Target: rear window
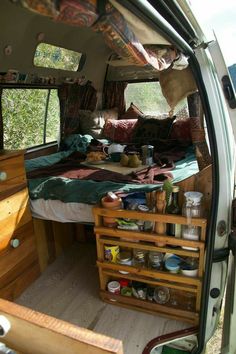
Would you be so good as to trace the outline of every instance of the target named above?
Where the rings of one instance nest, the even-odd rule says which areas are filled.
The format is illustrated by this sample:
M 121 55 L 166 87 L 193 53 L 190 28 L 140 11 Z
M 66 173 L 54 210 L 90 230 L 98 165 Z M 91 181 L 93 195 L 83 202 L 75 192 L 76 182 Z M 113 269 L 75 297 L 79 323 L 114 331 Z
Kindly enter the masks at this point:
M 45 43 L 40 43 L 37 47 L 35 52 L 34 59 L 34 65 L 40 67 L 50 68 L 57 69 L 72 71 L 79 71 L 81 68 L 81 63 L 82 53 L 77 52 L 63 48 L 52 45 Z
M 57 140 L 59 133 L 59 120 L 60 114 L 59 101 L 56 89 L 3 89 L 2 98 L 3 132 L 4 130 L 4 149 L 26 149 L 35 146 L 46 144 Z
M 132 101 L 144 114 L 149 115 L 156 115 L 169 112 L 170 108 L 164 96 L 163 96 L 159 82 L 143 82 L 139 83 L 129 83 L 125 91 L 126 109 L 128 109 Z M 185 99 L 178 104 L 175 110 L 177 112 L 187 105 L 187 100 Z

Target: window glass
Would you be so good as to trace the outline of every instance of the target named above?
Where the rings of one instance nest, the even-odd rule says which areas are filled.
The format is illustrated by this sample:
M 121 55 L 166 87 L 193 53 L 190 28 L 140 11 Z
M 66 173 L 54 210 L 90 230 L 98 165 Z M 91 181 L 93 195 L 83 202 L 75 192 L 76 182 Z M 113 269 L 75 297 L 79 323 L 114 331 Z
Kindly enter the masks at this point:
M 170 108 L 165 99 L 162 93 L 161 88 L 159 82 L 144 82 L 140 83 L 129 83 L 125 91 L 126 109 L 128 109 L 132 101 L 145 115 L 156 115 L 169 112 Z M 176 113 L 181 109 L 187 104 L 186 100 L 182 100 L 178 105 L 175 110 Z
M 54 141 L 57 139 L 59 128 L 59 119 L 60 115 L 59 106 L 59 101 L 57 95 L 57 90 L 39 89 L 4 89 L 2 96 L 2 109 L 3 119 L 4 141 L 4 149 L 23 149 Z M 47 97 L 50 92 L 48 110 L 46 109 L 47 105 Z
M 50 68 L 65 70 L 72 71 L 78 71 L 80 60 L 83 54 L 63 48 L 44 43 L 40 43 L 37 47 L 35 52 L 34 59 L 34 65 L 36 66 Z

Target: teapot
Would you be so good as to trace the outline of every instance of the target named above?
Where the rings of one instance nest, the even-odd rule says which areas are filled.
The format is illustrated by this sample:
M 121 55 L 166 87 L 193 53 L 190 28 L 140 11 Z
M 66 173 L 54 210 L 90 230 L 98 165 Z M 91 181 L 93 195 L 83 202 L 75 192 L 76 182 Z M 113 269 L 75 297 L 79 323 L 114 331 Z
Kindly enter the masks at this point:
M 113 153 L 123 153 L 124 149 L 125 149 L 126 145 L 116 144 L 118 143 L 112 143 L 108 148 L 108 153 L 109 155 Z

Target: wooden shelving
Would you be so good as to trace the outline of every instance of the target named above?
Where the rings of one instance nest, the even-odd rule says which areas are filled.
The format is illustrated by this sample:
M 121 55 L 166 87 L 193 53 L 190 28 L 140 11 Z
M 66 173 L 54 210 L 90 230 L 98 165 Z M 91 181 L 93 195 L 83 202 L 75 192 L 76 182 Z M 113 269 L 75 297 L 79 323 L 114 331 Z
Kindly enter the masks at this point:
M 112 304 L 130 308 L 154 314 L 158 314 L 196 324 L 198 323 L 201 298 L 202 280 L 204 269 L 205 240 L 207 220 L 203 218 L 192 219 L 192 224 L 199 227 L 201 229 L 199 241 L 195 241 L 180 239 L 168 236 L 165 234 L 160 235 L 153 232 L 147 232 L 123 230 L 103 226 L 103 217 L 125 218 L 139 220 L 145 220 L 154 222 L 171 223 L 177 223 L 182 225 L 186 225 L 187 221 L 185 217 L 165 214 L 145 213 L 136 211 L 122 210 L 110 210 L 99 207 L 94 207 L 95 225 L 94 230 L 96 235 L 97 249 L 97 265 L 99 270 L 100 286 L 100 295 L 103 300 Z M 104 257 L 104 245 L 117 245 L 122 249 L 128 249 L 130 250 L 139 249 L 147 251 L 156 251 L 164 254 L 169 253 L 177 255 L 181 257 L 191 257 L 198 260 L 198 272 L 197 277 L 191 277 L 180 274 L 174 274 L 166 270 L 157 270 L 149 269 L 148 266 L 142 267 L 122 265 L 106 261 Z M 112 280 L 119 280 L 127 278 L 130 282 L 134 281 L 144 283 L 148 286 L 155 287 L 162 286 L 168 288 L 171 294 L 175 292 L 179 298 L 179 303 L 175 306 L 169 302 L 161 305 L 153 301 L 138 299 L 132 296 L 116 295 L 108 292 L 107 287 L 108 282 Z M 194 303 L 189 307 L 186 299 L 189 293 L 192 297 Z M 156 245 L 160 242 L 167 245 L 162 247 Z M 129 274 L 121 274 L 120 271 L 124 271 Z

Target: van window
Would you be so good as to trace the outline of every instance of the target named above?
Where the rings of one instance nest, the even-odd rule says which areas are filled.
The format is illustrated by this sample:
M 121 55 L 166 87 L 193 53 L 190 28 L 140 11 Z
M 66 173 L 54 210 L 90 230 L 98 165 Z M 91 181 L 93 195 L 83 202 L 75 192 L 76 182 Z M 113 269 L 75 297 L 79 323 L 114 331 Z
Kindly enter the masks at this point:
M 35 52 L 34 59 L 34 65 L 40 67 L 50 68 L 57 69 L 72 71 L 78 71 L 81 57 L 82 57 L 82 54 L 74 51 L 59 47 L 45 43 L 40 43 L 37 47 Z
M 162 93 L 161 88 L 159 82 L 141 82 L 137 83 L 129 83 L 126 88 L 125 93 L 126 109 L 128 109 L 132 101 L 144 114 L 151 115 L 156 115 L 169 112 L 170 108 Z M 187 100 L 185 99 L 179 103 L 174 111 L 177 112 L 186 106 L 187 106 Z
M 24 149 L 52 142 L 57 140 L 59 132 L 59 122 L 60 112 L 59 101 L 56 89 L 3 89 L 2 98 L 2 111 L 3 119 L 4 141 L 4 149 Z

